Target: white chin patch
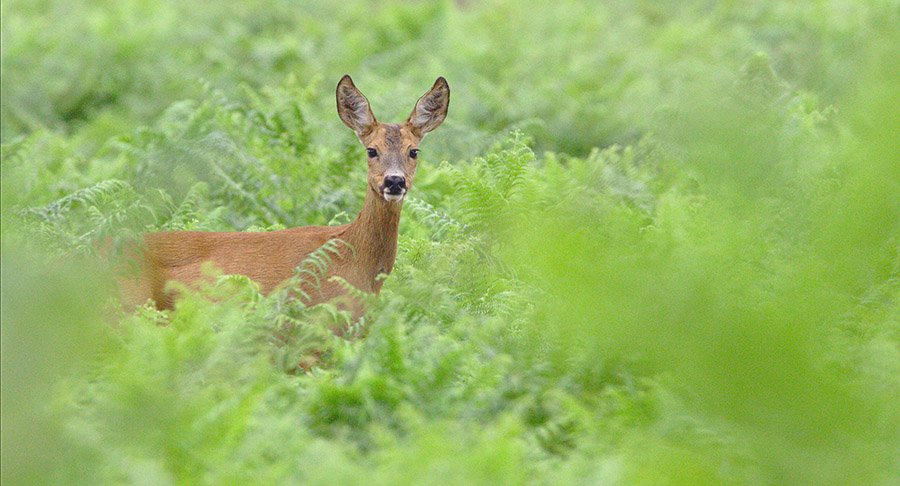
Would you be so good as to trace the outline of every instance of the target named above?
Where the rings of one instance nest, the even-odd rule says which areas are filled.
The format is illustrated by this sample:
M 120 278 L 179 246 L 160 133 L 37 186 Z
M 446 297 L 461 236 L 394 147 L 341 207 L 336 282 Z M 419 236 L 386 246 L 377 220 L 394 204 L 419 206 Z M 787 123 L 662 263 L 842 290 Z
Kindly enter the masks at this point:
M 383 196 L 386 201 L 392 202 L 396 202 L 400 201 L 404 198 L 406 191 L 402 190 L 403 191 L 399 194 L 388 194 L 387 192 L 383 192 Z

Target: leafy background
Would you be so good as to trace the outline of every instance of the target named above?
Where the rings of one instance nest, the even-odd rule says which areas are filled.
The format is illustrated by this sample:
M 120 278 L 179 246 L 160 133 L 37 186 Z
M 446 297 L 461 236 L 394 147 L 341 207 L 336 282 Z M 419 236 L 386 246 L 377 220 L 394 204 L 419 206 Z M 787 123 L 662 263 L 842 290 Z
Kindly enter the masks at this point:
M 900 224 L 898 2 L 894 1 L 726 2 L 588 1 L 289 2 L 11 1 L 2 2 L 2 131 L 2 479 L 4 483 L 613 484 L 893 484 L 900 475 L 900 324 Z M 306 309 L 281 294 L 262 296 L 252 281 L 232 275 L 181 299 L 174 311 L 116 309 L 108 251 L 96 250 L 154 230 L 265 230 L 349 222 L 361 206 L 365 178 L 362 149 L 334 114 L 333 86 L 343 73 L 352 74 L 382 120 L 402 120 L 438 74 L 448 78 L 453 91 L 449 118 L 424 144 L 416 185 L 404 208 L 396 268 L 365 318 L 356 324 L 330 304 Z

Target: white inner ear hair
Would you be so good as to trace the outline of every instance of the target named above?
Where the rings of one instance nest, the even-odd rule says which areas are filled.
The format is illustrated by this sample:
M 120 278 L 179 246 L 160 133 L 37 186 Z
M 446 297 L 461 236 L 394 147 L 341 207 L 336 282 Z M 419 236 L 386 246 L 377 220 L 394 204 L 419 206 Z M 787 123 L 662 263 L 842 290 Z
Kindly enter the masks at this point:
M 370 118 L 368 105 L 364 97 L 358 93 L 346 87 L 342 92 L 342 98 L 341 103 L 347 116 L 352 119 L 350 121 L 357 127 L 361 129 L 373 122 Z
M 443 103 L 443 97 L 442 93 L 431 93 L 419 102 L 416 107 L 416 115 L 413 121 L 414 125 L 425 125 L 442 109 Z

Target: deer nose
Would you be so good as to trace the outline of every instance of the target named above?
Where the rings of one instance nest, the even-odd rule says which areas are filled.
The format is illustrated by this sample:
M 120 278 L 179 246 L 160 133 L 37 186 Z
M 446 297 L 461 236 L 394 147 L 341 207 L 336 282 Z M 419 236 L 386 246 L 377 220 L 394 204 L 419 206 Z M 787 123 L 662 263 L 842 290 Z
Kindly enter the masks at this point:
M 386 176 L 384 179 L 384 187 L 386 192 L 390 194 L 399 194 L 403 192 L 406 188 L 406 182 L 405 178 L 401 176 L 394 176 Z

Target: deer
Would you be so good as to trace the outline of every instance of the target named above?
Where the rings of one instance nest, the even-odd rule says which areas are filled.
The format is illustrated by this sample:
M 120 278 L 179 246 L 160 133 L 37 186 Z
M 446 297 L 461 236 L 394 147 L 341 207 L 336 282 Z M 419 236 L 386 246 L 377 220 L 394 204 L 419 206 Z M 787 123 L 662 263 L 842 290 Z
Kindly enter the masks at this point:
M 363 206 L 354 221 L 340 226 L 306 226 L 268 232 L 226 232 L 172 231 L 143 234 L 143 243 L 138 250 L 139 274 L 122 285 L 128 303 L 143 304 L 151 300 L 160 311 L 173 308 L 177 295 L 166 283 L 173 280 L 191 287 L 204 279 L 204 265 L 209 263 L 226 274 L 244 275 L 256 282 L 263 294 L 270 294 L 294 275 L 295 270 L 310 254 L 330 241 L 341 241 L 340 254 L 333 259 L 317 288 L 307 292 L 309 306 L 347 295 L 347 288 L 335 276 L 362 292 L 378 295 L 385 277 L 391 273 L 396 259 L 401 209 L 415 178 L 420 141 L 443 122 L 448 112 L 450 90 L 446 79 L 438 77 L 429 91 L 419 98 L 407 120 L 400 124 L 378 122 L 367 99 L 358 89 L 349 75 L 343 75 L 336 87 L 337 112 L 342 122 L 353 131 L 364 148 L 368 164 L 367 186 Z M 360 304 L 351 300 L 351 313 L 357 318 L 365 312 Z

